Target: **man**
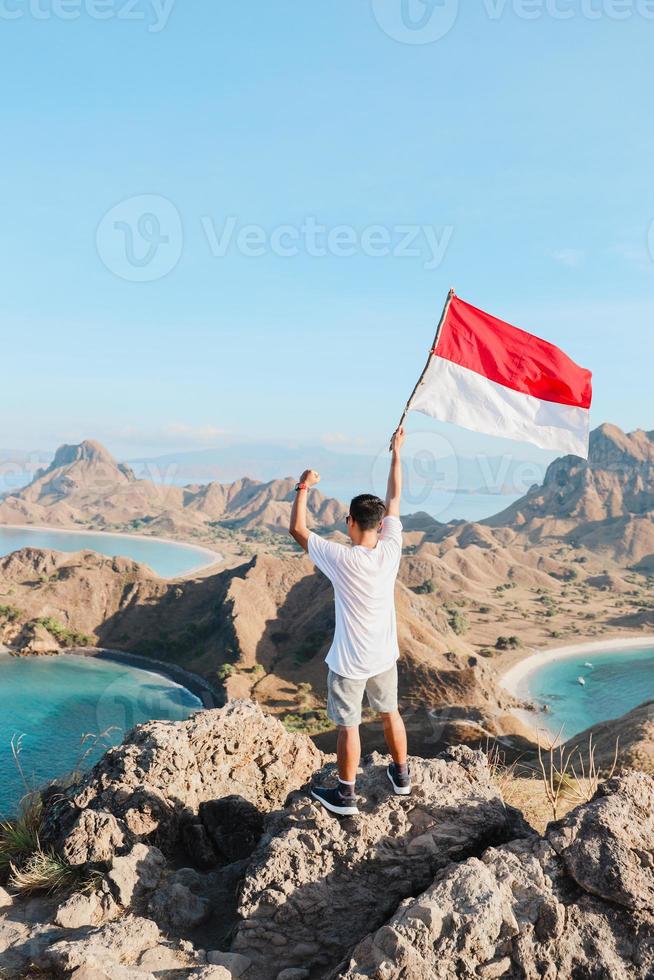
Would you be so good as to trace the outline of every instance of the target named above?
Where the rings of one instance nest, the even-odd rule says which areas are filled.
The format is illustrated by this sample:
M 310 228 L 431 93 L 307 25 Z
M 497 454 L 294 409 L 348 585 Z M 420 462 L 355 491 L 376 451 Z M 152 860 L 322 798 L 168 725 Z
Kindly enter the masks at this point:
M 352 499 L 346 523 L 352 547 L 324 539 L 308 529 L 306 518 L 308 490 L 321 479 L 314 470 L 306 470 L 298 483 L 290 521 L 290 533 L 333 584 L 335 601 L 335 634 L 325 662 L 329 666 L 327 715 L 338 728 L 337 754 L 339 781 L 336 788 L 313 786 L 311 793 L 329 811 L 341 815 L 358 814 L 355 786 L 361 751 L 359 732 L 364 691 L 370 706 L 381 714 L 386 741 L 393 760 L 386 772 L 396 795 L 409 795 L 411 791 L 405 727 L 398 711 L 397 688 L 397 660 L 399 656 L 394 600 L 394 588 L 402 552 L 402 526 L 399 518 L 402 477 L 400 454 L 405 435 L 402 426 L 393 435 L 391 463 L 385 504 L 377 497 L 364 493 Z

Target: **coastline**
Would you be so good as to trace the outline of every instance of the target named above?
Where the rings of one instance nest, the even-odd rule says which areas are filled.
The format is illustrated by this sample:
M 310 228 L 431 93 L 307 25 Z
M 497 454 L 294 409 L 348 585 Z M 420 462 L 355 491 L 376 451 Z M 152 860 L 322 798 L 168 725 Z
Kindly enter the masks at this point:
M 44 654 L 16 654 L 0 645 L 0 657 L 49 657 L 74 656 L 97 659 L 142 669 L 163 677 L 184 688 L 196 697 L 201 703 L 197 710 L 203 710 L 225 706 L 225 697 L 211 683 L 200 676 L 183 668 L 156 659 L 125 651 L 95 647 L 79 647 L 62 650 L 58 653 Z
M 509 667 L 499 678 L 500 685 L 515 697 L 522 700 L 529 697 L 528 681 L 532 674 L 546 664 L 596 651 L 615 651 L 631 649 L 637 649 L 642 646 L 654 645 L 654 635 L 646 634 L 640 636 L 624 637 L 602 640 L 595 640 L 538 650 Z
M 0 529 L 5 528 L 13 530 L 41 531 L 51 533 L 90 535 L 102 535 L 110 537 L 130 539 L 142 541 L 144 540 L 157 541 L 167 545 L 183 549 L 190 549 L 205 554 L 209 560 L 205 563 L 193 567 L 180 575 L 170 577 L 158 576 L 167 580 L 181 579 L 196 574 L 224 561 L 224 555 L 204 545 L 200 545 L 154 535 L 115 531 L 98 530 L 68 526 L 57 527 L 29 524 L 14 524 L 0 523 Z

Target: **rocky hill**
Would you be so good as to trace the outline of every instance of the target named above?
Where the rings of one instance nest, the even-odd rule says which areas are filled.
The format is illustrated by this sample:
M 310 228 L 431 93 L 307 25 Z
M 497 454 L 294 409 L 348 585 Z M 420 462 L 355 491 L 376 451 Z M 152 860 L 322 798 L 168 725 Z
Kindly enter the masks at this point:
M 276 713 L 297 715 L 309 730 L 323 730 L 326 672 L 323 661 L 333 628 L 333 601 L 328 583 L 306 558 L 258 555 L 241 565 L 185 582 L 165 582 L 139 563 L 89 552 L 70 554 L 25 548 L 0 559 L 0 642 L 18 654 L 46 654 L 87 645 L 141 654 L 194 671 L 215 684 L 223 684 L 228 698 L 252 696 Z M 443 610 L 432 610 L 406 586 L 399 583 L 397 597 L 399 637 L 404 653 L 401 666 L 401 689 L 407 723 L 417 749 L 429 755 L 447 736 L 484 744 L 489 735 L 507 732 L 526 735 L 528 731 L 509 714 L 514 700 L 497 688 L 494 671 L 454 633 Z M 378 723 L 367 719 L 363 738 L 371 745 L 383 744 Z
M 334 766 L 307 738 L 290 734 L 248 702 L 234 702 L 222 710 L 201 712 L 185 723 L 152 722 L 136 729 L 77 784 L 45 794 L 39 842 L 66 872 L 68 893 L 31 897 L 21 893 L 39 855 L 22 854 L 0 893 L 0 962 L 5 978 L 45 977 L 89 980 L 152 980 L 156 977 L 205 980 L 320 980 L 494 978 L 650 978 L 654 972 L 654 815 L 654 779 L 629 771 L 600 786 L 595 797 L 537 835 L 503 799 L 484 753 L 457 746 L 430 760 L 412 758 L 414 792 L 410 798 L 391 797 L 380 756 L 364 757 L 359 783 L 361 815 L 340 820 L 329 816 L 306 792 L 311 773 L 327 779 Z
M 430 755 L 447 739 L 485 746 L 489 737 L 502 736 L 506 748 L 519 753 L 526 749 L 530 731 L 510 713 L 514 702 L 497 684 L 497 672 L 530 649 L 569 639 L 625 636 L 651 629 L 654 619 L 649 563 L 654 562 L 654 524 L 651 511 L 653 435 L 644 432 L 626 435 L 610 425 L 593 432 L 589 464 L 570 456 L 551 464 L 545 483 L 496 518 L 480 523 L 438 523 L 424 513 L 405 518 L 405 549 L 397 592 L 402 704 L 416 749 Z M 131 561 L 106 559 L 89 552 L 71 556 L 28 549 L 0 562 L 0 640 L 17 652 L 42 652 L 72 645 L 79 634 L 93 644 L 140 653 L 189 668 L 214 681 L 219 673 L 228 697 L 252 697 L 314 735 L 328 748 L 332 737 L 325 716 L 325 654 L 333 626 L 333 603 L 327 582 L 297 550 L 283 554 L 265 538 L 252 558 L 234 548 L 224 569 L 190 582 L 165 582 Z M 38 474 L 30 488 L 0 500 L 0 520 L 28 519 L 44 523 L 87 522 L 106 527 L 139 512 L 148 531 L 192 536 L 249 528 L 252 535 L 265 532 L 275 541 L 290 540 L 284 534 L 292 500 L 292 480 L 264 484 L 245 479 L 226 485 L 163 487 L 135 478 L 95 443 L 61 448 L 51 466 Z M 337 534 L 343 506 L 312 493 L 312 522 L 326 533 Z M 363 740 L 370 749 L 382 744 L 376 721 L 366 717 Z M 53 620 L 63 628 L 54 635 L 46 628 Z
M 596 766 L 606 773 L 612 765 L 617 752 L 618 765 L 631 767 L 654 775 L 654 700 L 649 700 L 618 718 L 605 721 L 590 727 L 567 741 L 562 748 L 566 752 L 574 750 L 583 760 L 587 771 L 589 762 L 589 752 L 592 746 Z
M 654 432 L 637 431 L 627 434 L 614 425 L 603 424 L 591 433 L 588 461 L 569 455 L 556 460 L 549 466 L 542 486 L 534 487 L 522 498 L 506 510 L 485 522 L 492 527 L 509 527 L 518 529 L 532 541 L 552 539 L 576 543 L 625 561 L 636 563 L 654 555 Z
M 91 526 L 100 529 L 121 529 L 136 522 L 150 533 L 202 536 L 213 537 L 211 527 L 215 522 L 231 529 L 249 530 L 255 528 L 286 532 L 296 478 L 279 479 L 263 483 L 246 477 L 230 484 L 213 483 L 183 487 L 136 478 L 128 466 L 116 462 L 108 451 L 97 442 L 87 440 L 76 446 L 63 445 L 58 449 L 50 466 L 37 472 L 33 481 L 26 488 L 0 497 L 0 523 L 43 524 L 62 527 Z M 309 511 L 317 526 L 329 529 L 343 524 L 345 510 L 342 504 L 315 491 L 309 499 Z

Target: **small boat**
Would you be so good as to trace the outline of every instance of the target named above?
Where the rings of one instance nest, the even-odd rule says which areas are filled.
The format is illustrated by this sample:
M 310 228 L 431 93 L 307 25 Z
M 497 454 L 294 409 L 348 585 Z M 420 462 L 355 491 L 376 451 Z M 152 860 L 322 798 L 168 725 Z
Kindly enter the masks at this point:
M 588 661 L 584 663 L 584 666 L 587 668 L 592 668 L 593 666 L 594 665 L 590 662 Z
M 579 684 L 583 686 L 584 684 L 585 686 L 586 682 L 584 678 L 580 676 L 580 677 L 577 678 Z

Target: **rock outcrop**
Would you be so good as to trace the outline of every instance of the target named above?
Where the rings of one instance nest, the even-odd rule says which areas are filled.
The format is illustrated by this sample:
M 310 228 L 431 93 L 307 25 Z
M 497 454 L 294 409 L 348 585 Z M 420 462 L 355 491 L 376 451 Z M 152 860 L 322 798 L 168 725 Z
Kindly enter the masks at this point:
M 489 849 L 482 855 L 445 868 L 418 899 L 405 901 L 387 923 L 360 943 L 346 966 L 334 973 L 344 980 L 418 978 L 448 980 L 452 977 L 515 978 L 554 980 L 566 978 L 651 978 L 654 974 L 654 898 L 652 797 L 654 780 L 639 773 L 602 785 L 595 799 L 549 827 L 544 838 L 532 837 Z
M 262 814 L 281 806 L 289 792 L 305 782 L 320 765 L 321 755 L 310 739 L 288 733 L 281 724 L 250 702 L 233 701 L 224 708 L 198 712 L 185 722 L 152 722 L 136 727 L 120 746 L 110 749 L 79 784 L 63 795 L 55 790 L 49 803 L 45 838 L 75 866 L 109 860 L 135 843 L 155 836 L 160 847 L 169 850 L 180 840 L 203 855 L 216 853 L 216 864 L 221 852 L 216 846 L 216 820 L 203 819 L 209 802 L 237 796 Z
M 390 794 L 385 760 L 376 754 L 367 758 L 358 787 L 362 799 L 359 816 L 338 822 L 303 793 L 294 793 L 283 811 L 268 818 L 264 837 L 253 855 L 244 880 L 237 912 L 239 918 L 231 947 L 252 960 L 248 978 L 264 980 L 270 976 L 271 945 L 277 970 L 309 969 L 311 976 L 326 976 L 355 943 L 389 918 L 401 901 L 424 890 L 440 868 L 474 853 L 481 854 L 489 844 L 530 832 L 516 811 L 504 806 L 483 755 L 461 746 L 434 760 L 413 760 L 414 791 L 410 800 Z
M 431 760 L 412 759 L 413 796 L 393 797 L 385 772 L 385 759 L 375 755 L 364 758 L 359 781 L 360 815 L 339 820 L 324 811 L 301 785 L 321 763 L 320 778 L 332 778 L 333 762 L 321 758 L 307 738 L 291 735 L 251 703 L 236 703 L 180 723 L 153 723 L 137 728 L 60 801 L 47 799 L 52 844 L 61 853 L 86 858 L 85 871 L 93 870 L 92 885 L 66 896 L 24 898 L 0 890 L 0 970 L 11 980 L 32 975 L 80 980 L 149 980 L 153 977 L 262 980 L 447 980 L 461 978 L 652 980 L 654 969 L 654 778 L 629 772 L 602 784 L 594 798 L 537 836 L 515 810 L 504 805 L 484 754 L 459 745 Z

